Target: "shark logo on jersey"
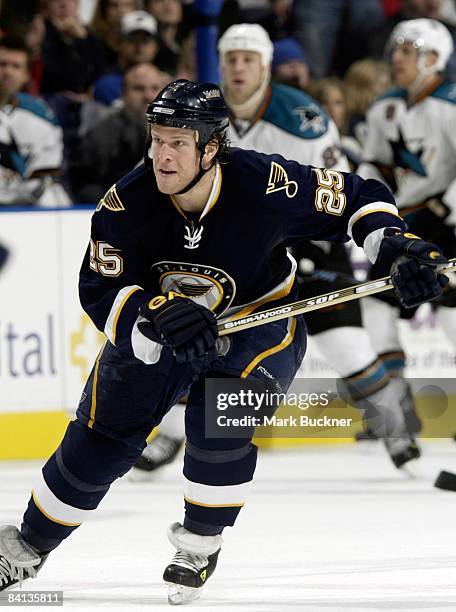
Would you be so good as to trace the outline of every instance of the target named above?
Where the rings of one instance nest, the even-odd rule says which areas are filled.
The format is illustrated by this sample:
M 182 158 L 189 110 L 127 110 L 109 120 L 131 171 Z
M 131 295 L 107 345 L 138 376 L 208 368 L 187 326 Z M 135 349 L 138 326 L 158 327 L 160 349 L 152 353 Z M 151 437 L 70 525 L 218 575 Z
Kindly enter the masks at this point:
M 397 141 L 389 141 L 393 151 L 395 166 L 402 168 L 406 170 L 410 170 L 423 177 L 427 176 L 427 172 L 421 160 L 424 152 L 424 147 L 417 148 L 416 152 L 412 152 L 405 141 L 400 129 L 398 129 L 399 137 Z
M 203 230 L 203 225 L 198 228 L 194 227 L 192 223 L 192 226 L 185 225 L 186 234 L 184 238 L 187 242 L 188 240 L 188 244 L 184 245 L 184 248 L 189 249 L 195 249 L 199 247 L 199 243 L 201 239 Z
M 114 184 L 108 191 L 100 200 L 96 208 L 96 212 L 100 211 L 104 207 L 109 210 L 114 212 L 125 211 L 124 207 L 116 192 L 116 187 Z
M 229 308 L 236 294 L 236 285 L 234 280 L 223 270 L 210 266 L 181 262 L 162 261 L 152 266 L 151 273 L 154 282 L 158 283 L 163 293 L 171 291 L 183 294 L 211 310 L 218 317 Z
M 296 194 L 298 190 L 298 184 L 294 181 L 290 181 L 286 172 L 282 166 L 276 162 L 272 162 L 268 182 L 268 186 L 266 190 L 266 195 L 280 191 L 284 189 L 288 198 L 293 198 Z
M 298 115 L 301 122 L 299 128 L 301 132 L 312 131 L 316 134 L 321 134 L 326 132 L 327 127 L 325 119 L 321 111 L 317 105 L 313 104 L 310 104 L 305 107 L 298 107 L 293 110 L 293 114 Z

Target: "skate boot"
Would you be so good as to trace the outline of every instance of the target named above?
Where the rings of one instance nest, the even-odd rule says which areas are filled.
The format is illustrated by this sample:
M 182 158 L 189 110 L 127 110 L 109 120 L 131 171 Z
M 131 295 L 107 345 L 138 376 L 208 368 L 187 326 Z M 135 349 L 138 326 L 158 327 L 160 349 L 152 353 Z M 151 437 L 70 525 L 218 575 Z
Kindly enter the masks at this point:
M 48 556 L 39 554 L 23 539 L 21 534 L 17 528 L 13 526 L 7 525 L 0 528 L 0 591 L 16 587 L 28 578 L 35 578 Z
M 413 438 L 408 439 L 404 438 L 398 439 L 385 439 L 384 443 L 388 453 L 395 467 L 399 469 L 412 460 L 420 458 L 421 454 L 420 450 Z
M 363 410 L 363 419 L 368 428 L 377 438 L 382 440 L 391 459 L 396 468 L 402 468 L 412 460 L 420 458 L 420 451 L 415 441 L 414 435 L 411 430 L 419 430 L 419 422 L 412 422 L 410 411 L 410 406 L 404 405 L 401 400 L 408 394 L 404 392 L 403 380 L 396 378 L 391 378 L 387 385 L 366 397 L 357 399 L 356 407 Z M 415 471 L 407 469 L 410 475 Z
M 177 551 L 170 563 L 164 571 L 163 578 L 168 588 L 168 602 L 172 605 L 179 605 L 187 603 L 199 598 L 203 587 L 216 568 L 218 556 L 223 542 L 222 535 L 204 536 L 190 532 L 178 523 L 173 523 L 168 530 L 168 539 Z
M 184 442 L 184 438 L 180 439 L 174 439 L 162 434 L 158 433 L 147 446 L 133 467 L 133 469 L 145 473 L 152 472 L 165 465 L 170 463 L 175 459 L 181 448 Z M 139 475 L 137 471 L 134 475 Z

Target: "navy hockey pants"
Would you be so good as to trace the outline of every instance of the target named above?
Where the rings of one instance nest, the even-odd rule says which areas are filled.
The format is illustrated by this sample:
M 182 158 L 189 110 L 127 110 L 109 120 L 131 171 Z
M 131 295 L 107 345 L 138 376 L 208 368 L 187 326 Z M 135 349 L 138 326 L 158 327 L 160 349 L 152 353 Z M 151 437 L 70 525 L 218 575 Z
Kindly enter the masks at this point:
M 250 438 L 209 438 L 205 436 L 205 411 L 216 408 L 204 405 L 204 375 L 196 379 L 190 364 L 177 364 L 169 351 L 164 349 L 158 364 L 146 365 L 134 358 L 125 358 L 114 346 L 107 342 L 98 357 L 83 392 L 75 421 L 71 422 L 60 445 L 44 466 L 40 480 L 32 493 L 22 524 L 22 533 L 26 540 L 43 552 L 52 550 L 87 518 L 107 493 L 112 482 L 129 471 L 143 450 L 147 436 L 176 401 L 187 394 L 186 421 L 187 442 L 184 463 L 185 524 L 195 532 L 206 534 L 219 532 L 224 526 L 233 525 L 243 504 L 255 471 L 257 449 Z M 280 380 L 284 392 L 291 383 L 304 355 L 306 342 L 304 321 L 300 316 L 233 334 L 230 338 L 231 346 L 227 354 L 216 361 L 207 374 L 220 378 L 256 378 L 270 384 L 271 376 Z

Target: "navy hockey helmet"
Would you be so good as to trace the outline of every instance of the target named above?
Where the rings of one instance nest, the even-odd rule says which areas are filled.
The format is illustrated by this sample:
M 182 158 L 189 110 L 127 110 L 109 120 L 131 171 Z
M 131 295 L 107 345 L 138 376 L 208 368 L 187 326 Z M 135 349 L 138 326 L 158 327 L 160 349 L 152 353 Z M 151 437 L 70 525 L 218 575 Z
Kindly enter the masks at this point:
M 210 83 L 203 83 L 181 79 L 168 84 L 148 106 L 146 114 L 149 123 L 172 127 L 192 129 L 198 133 L 198 149 L 203 152 L 207 143 L 211 140 L 214 134 L 224 132 L 228 126 L 229 112 L 221 91 L 217 85 Z

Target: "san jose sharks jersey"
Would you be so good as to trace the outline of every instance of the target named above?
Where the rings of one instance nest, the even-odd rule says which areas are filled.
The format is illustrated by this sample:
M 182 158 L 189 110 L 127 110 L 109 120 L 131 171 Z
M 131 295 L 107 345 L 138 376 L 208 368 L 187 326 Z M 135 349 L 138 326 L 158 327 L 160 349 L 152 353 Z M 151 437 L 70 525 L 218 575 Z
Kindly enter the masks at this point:
M 443 195 L 443 200 L 453 211 L 454 216 L 456 208 L 456 84 L 446 80 L 434 85 L 433 90 L 420 98 L 412 105 L 408 106 L 406 90 L 396 89 L 384 95 L 373 104 L 367 115 L 368 129 L 363 154 L 364 163 L 358 168 L 358 173 L 363 177 L 381 178 L 377 168 L 382 166 L 391 169 L 393 179 L 390 183 L 399 209 L 412 207 L 430 198 Z
M 228 136 L 233 146 L 269 154 L 279 153 L 300 163 L 347 171 L 349 167 L 347 159 L 341 152 L 340 136 L 334 123 L 316 101 L 302 91 L 283 85 L 272 83 L 267 91 L 265 100 L 257 116 L 251 121 L 241 121 L 231 118 Z
M 62 133 L 49 106 L 41 98 L 19 93 L 9 103 L 0 107 L 0 204 L 32 204 L 37 203 L 54 206 L 69 204 L 69 199 L 63 188 L 53 182 L 51 175 L 60 170 L 63 159 L 63 142 Z
M 364 180 L 356 175 L 302 165 L 277 155 L 268 155 L 231 148 L 229 163 L 217 166 L 211 194 L 202 213 L 184 213 L 173 198 L 158 191 L 153 171 L 142 164 L 112 187 L 100 202 L 92 218 L 91 240 L 81 268 L 79 289 L 82 306 L 97 326 L 119 350 L 135 354 L 132 344 L 132 330 L 137 326 L 138 308 L 157 294 L 171 290 L 183 293 L 209 308 L 218 316 L 246 315 L 257 309 L 278 305 L 294 297 L 296 263 L 287 251 L 287 247 L 303 239 L 326 240 L 344 242 L 351 237 L 361 246 L 386 226 L 406 228 L 397 212 L 392 195 L 382 183 L 374 180 Z

